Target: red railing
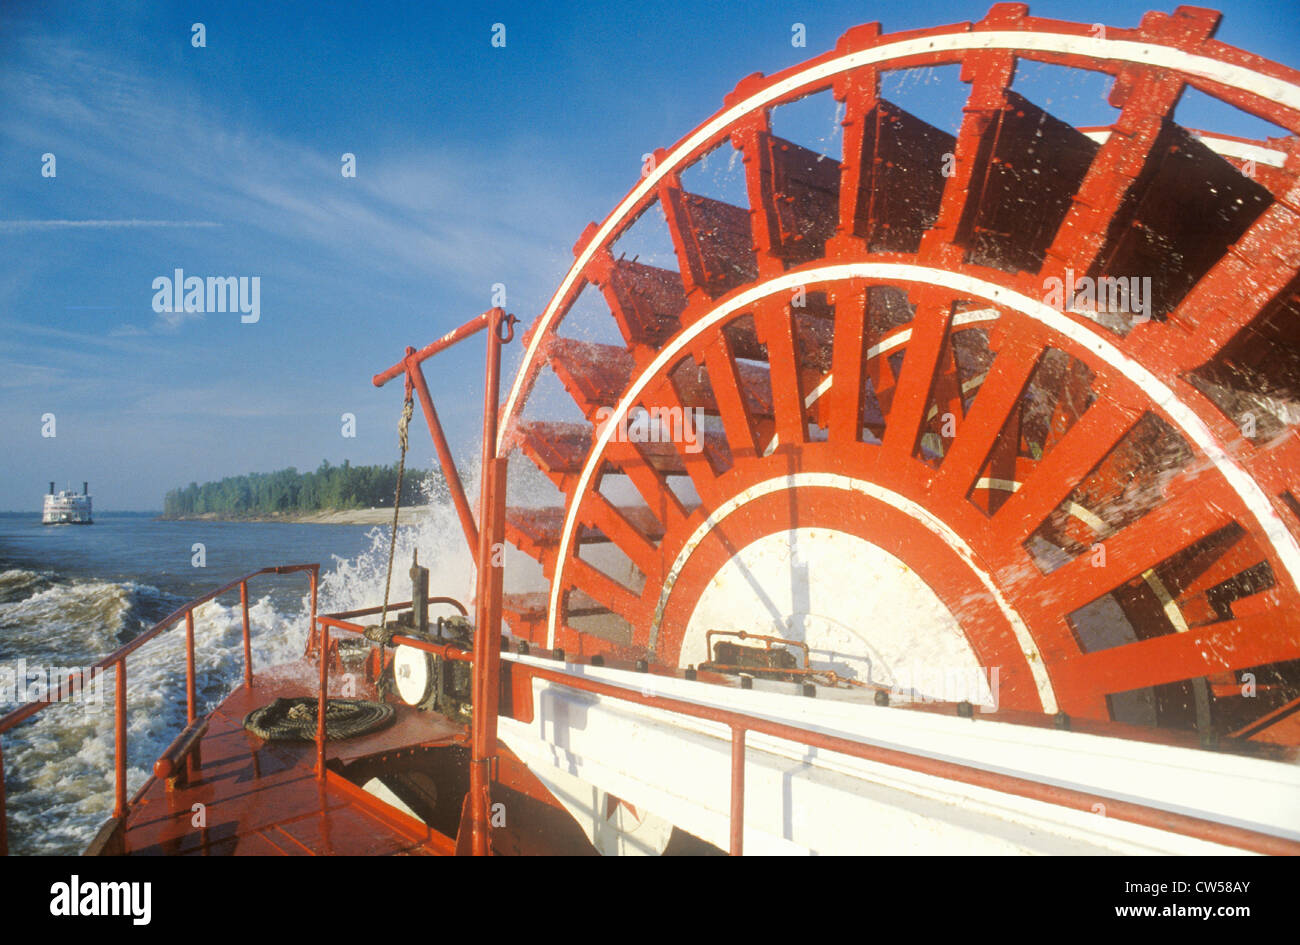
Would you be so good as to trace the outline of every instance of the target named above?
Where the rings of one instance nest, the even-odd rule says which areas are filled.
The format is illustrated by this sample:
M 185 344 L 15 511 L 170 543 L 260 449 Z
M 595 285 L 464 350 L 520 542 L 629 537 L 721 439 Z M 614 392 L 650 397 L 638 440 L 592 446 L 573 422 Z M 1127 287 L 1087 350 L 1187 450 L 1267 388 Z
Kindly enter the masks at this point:
M 1300 843 L 1261 832 L 1102 795 L 1098 795 L 950 761 L 830 735 L 741 713 L 664 696 L 648 695 L 634 689 L 536 666 L 530 662 L 522 665 L 531 675 L 569 688 L 726 725 L 731 733 L 729 835 L 730 853 L 743 854 L 746 736 L 751 731 L 811 747 L 826 750 L 1012 795 L 1090 813 L 1101 803 L 1108 817 L 1211 842 L 1270 855 L 1299 855 Z M 450 644 L 437 644 L 401 635 L 391 639 L 390 646 L 407 645 L 446 659 L 473 663 L 472 653 Z M 380 607 L 318 617 L 320 626 L 361 634 L 366 628 L 345 618 L 378 614 Z M 318 709 L 322 714 L 326 704 L 328 660 L 322 660 Z M 324 726 L 318 724 L 317 775 L 324 777 Z M 449 603 L 464 611 L 463 606 L 451 598 L 429 598 L 430 603 Z
M 566 687 L 726 725 L 731 729 L 730 853 L 743 854 L 743 843 L 746 733 L 752 731 L 808 746 L 1067 808 L 1092 813 L 1100 803 L 1107 817 L 1267 855 L 1300 855 L 1300 843 L 1282 837 L 1102 795 L 1098 795 L 963 764 L 825 734 L 724 709 L 663 696 L 647 695 L 629 688 L 547 669 L 524 663 L 532 675 Z
M 244 656 L 244 684 L 251 688 L 253 677 L 247 583 L 254 577 L 265 574 L 309 573 L 311 626 L 315 627 L 319 569 L 318 563 L 264 568 L 248 573 L 200 597 L 190 601 L 114 652 L 90 666 L 90 683 L 94 683 L 105 670 L 113 667 L 115 678 L 115 804 L 113 817 L 120 823 L 138 797 L 128 799 L 126 781 L 127 749 L 126 716 L 126 661 L 128 656 L 183 618 L 186 625 L 186 689 L 187 731 L 195 726 L 197 709 L 195 675 L 194 609 L 237 587 L 240 591 Z M 48 698 L 32 701 L 0 717 L 0 736 L 50 705 L 59 703 L 71 692 L 84 688 L 86 682 L 79 673 L 70 674 Z M 8 855 L 4 767 L 2 750 L 0 750 L 0 856 Z

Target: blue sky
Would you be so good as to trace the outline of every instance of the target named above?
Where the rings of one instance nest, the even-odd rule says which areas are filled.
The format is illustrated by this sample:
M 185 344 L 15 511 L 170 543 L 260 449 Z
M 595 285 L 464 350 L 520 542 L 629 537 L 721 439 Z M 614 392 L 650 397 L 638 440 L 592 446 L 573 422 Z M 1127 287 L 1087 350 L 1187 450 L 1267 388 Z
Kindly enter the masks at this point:
M 0 11 L 0 449 L 0 509 L 35 510 L 47 481 L 91 482 L 100 509 L 156 509 L 172 486 L 287 466 L 395 461 L 399 390 L 371 387 L 369 375 L 488 306 L 493 282 L 506 284 L 510 309 L 528 321 L 540 311 L 571 261 L 571 247 L 588 221 L 602 218 L 636 181 L 642 153 L 670 144 L 712 113 L 743 75 L 780 69 L 830 48 L 845 28 L 877 18 L 891 32 L 981 17 L 988 3 L 817 3 L 493 4 L 19 3 Z M 261 320 L 243 325 L 237 313 L 155 314 L 152 281 L 177 269 L 199 276 L 260 276 Z M 429 379 L 457 451 L 474 456 L 480 405 L 481 345 L 475 344 L 432 363 Z M 1219 39 L 1297 66 L 1300 32 L 1290 3 L 1225 3 Z M 1134 26 L 1148 4 L 1055 2 L 1031 4 L 1034 15 Z M 433 455 L 422 429 L 410 461 L 428 465 Z M 1251 126 L 1211 113 L 1220 130 L 1250 135 Z M 41 154 L 56 154 L 57 178 L 41 177 Z M 340 175 L 342 153 L 356 154 L 357 178 Z M 794 22 L 806 24 L 807 49 L 789 43 Z M 340 436 L 344 411 L 357 416 L 357 437 Z M 492 24 L 506 24 L 506 48 L 491 47 Z M 206 25 L 206 49 L 190 46 L 195 21 Z M 56 415 L 57 437 L 40 436 L 45 413 Z

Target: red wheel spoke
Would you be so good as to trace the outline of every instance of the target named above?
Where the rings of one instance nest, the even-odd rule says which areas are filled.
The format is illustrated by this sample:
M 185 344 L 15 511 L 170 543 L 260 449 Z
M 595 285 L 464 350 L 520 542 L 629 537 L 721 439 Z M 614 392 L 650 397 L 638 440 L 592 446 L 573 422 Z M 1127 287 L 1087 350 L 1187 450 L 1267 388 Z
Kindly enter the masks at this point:
M 625 513 L 614 506 L 602 495 L 597 492 L 588 494 L 581 507 L 581 516 L 583 523 L 597 528 L 624 552 L 649 580 L 653 580 L 663 568 L 657 547 L 628 521 Z
M 1174 633 L 1086 654 L 1064 661 L 1054 675 L 1062 691 L 1116 693 L 1165 684 L 1227 670 L 1244 669 L 1278 661 L 1300 658 L 1300 641 L 1294 621 L 1280 622 L 1276 617 L 1254 616 L 1214 624 L 1182 633 Z
M 916 447 L 940 356 L 943 349 L 952 315 L 952 302 L 923 298 L 918 303 L 911 334 L 886 425 L 882 448 L 897 461 L 912 454 Z
M 1177 604 L 1186 622 L 1193 625 L 1213 621 L 1217 617 L 1206 592 L 1232 579 L 1259 562 L 1263 558 L 1261 550 L 1240 531 L 1226 548 L 1221 545 L 1213 547 L 1164 579 L 1171 594 L 1177 596 Z
M 748 198 L 750 206 L 755 259 L 760 277 L 767 278 L 780 273 L 784 268 L 780 258 L 781 234 L 776 210 L 771 149 L 768 145 L 770 125 L 767 113 L 763 114 L 732 135 L 732 143 L 742 151 Z
M 575 556 L 566 563 L 566 572 L 571 575 L 574 587 L 578 588 L 612 612 L 635 625 L 642 615 L 641 599 L 634 593 L 581 558 Z
M 1158 506 L 1116 534 L 1101 541 L 1105 552 L 1104 565 L 1097 566 L 1093 552 L 1086 552 L 1050 574 L 1043 580 L 1043 593 L 1059 605 L 1063 612 L 1070 613 L 1126 581 L 1163 562 L 1176 553 L 1232 521 L 1231 515 L 1214 501 L 1214 497 L 1222 495 L 1222 489 L 1190 488 L 1181 491 L 1177 497 Z
M 698 495 L 705 501 L 716 495 L 716 483 L 717 475 L 710 457 L 712 450 L 707 447 L 699 451 L 686 450 L 682 444 L 675 444 L 683 465 Z M 684 375 L 698 384 L 704 370 L 692 361 L 681 366 L 675 373 L 675 379 L 662 387 L 658 395 L 659 402 L 684 412 L 688 406 L 678 389 Z M 725 462 L 730 463 L 729 452 Z
M 677 496 L 667 484 L 666 477 L 657 471 L 646 459 L 635 444 L 612 440 L 606 448 L 606 458 L 630 479 L 651 511 L 666 529 L 676 528 L 687 513 Z
M 972 201 L 978 201 L 979 195 L 973 181 L 978 165 L 978 157 L 986 138 L 995 128 L 994 122 L 997 112 L 1006 105 L 1006 90 L 1010 87 L 1015 69 L 1015 57 L 1006 51 L 989 51 L 970 54 L 963 63 L 962 79 L 971 84 L 954 150 L 953 174 L 947 178 L 936 221 L 921 241 L 920 256 L 937 264 L 959 262 L 963 254 L 957 246 L 957 233 Z M 982 24 L 992 28 L 1017 26 L 1022 18 L 1021 9 L 1005 6 L 992 11 Z
M 1258 481 L 1267 495 L 1278 497 L 1291 491 L 1293 499 L 1300 499 L 1300 431 L 1293 431 L 1269 443 L 1266 447 L 1249 453 L 1244 464 L 1252 477 Z M 1294 525 L 1300 525 L 1300 509 L 1292 509 L 1290 521 Z
M 963 496 L 969 493 L 991 453 L 1012 412 L 1018 408 L 1021 397 L 1042 353 L 1043 345 L 1034 335 L 1026 333 L 1005 340 L 977 394 L 954 442 L 950 445 L 934 484 L 934 490 Z
M 742 390 L 736 363 L 726 339 L 719 335 L 707 348 L 705 357 L 710 379 L 731 448 L 734 457 L 755 455 L 753 423 Z
M 897 378 L 891 360 L 883 354 L 869 359 L 866 366 L 866 375 L 883 417 L 888 417 L 897 388 Z M 910 334 L 910 328 L 906 329 Z
M 1102 460 L 1124 437 L 1139 418 L 1131 408 L 1112 398 L 1094 404 L 1037 467 L 1034 472 L 1002 506 L 995 518 L 998 528 L 1005 529 L 1008 540 L 1017 544 L 1023 542 L 1052 511 L 1056 509 Z
M 873 68 L 868 67 L 854 70 L 837 77 L 834 87 L 834 96 L 844 104 L 842 161 L 840 186 L 837 243 L 853 239 L 860 195 L 871 172 L 866 163 L 872 155 L 864 152 L 866 125 L 874 120 L 873 112 L 879 99 L 879 73 Z M 872 35 L 869 31 L 874 29 L 874 35 L 879 35 L 879 23 L 858 27 L 854 38 L 865 40 Z M 874 189 L 867 186 L 868 201 Z
M 1171 314 L 1169 319 L 1191 333 L 1171 353 L 1182 370 L 1205 363 L 1250 324 L 1257 314 L 1293 282 L 1300 271 L 1300 210 L 1276 202 L 1254 222 L 1246 233 L 1204 277 Z M 1300 208 L 1300 184 L 1288 196 Z
M 795 346 L 795 328 L 791 310 L 785 303 L 774 304 L 770 302 L 759 309 L 756 318 L 759 334 L 767 350 L 771 375 L 771 385 L 776 435 L 782 445 L 801 444 L 806 438 L 804 419 L 804 392 L 801 386 Z
M 1090 271 L 1105 243 L 1112 215 L 1123 205 L 1123 198 L 1143 169 L 1160 136 L 1163 123 L 1170 119 L 1186 85 L 1177 73 L 1153 71 L 1140 66 L 1128 66 L 1118 74 L 1111 96 L 1111 103 L 1122 107 L 1112 132 L 1095 157 L 1047 254 L 1056 264 L 1048 263 L 1043 270 L 1071 267 L 1080 274 Z M 1181 23 L 1198 39 L 1212 35 L 1219 18 L 1215 11 L 1180 8 Z
M 852 287 L 837 294 L 835 298 L 835 326 L 832 359 L 833 385 L 828 393 L 830 417 L 830 436 L 848 443 L 859 439 L 861 428 L 861 392 L 865 347 L 867 298 L 865 289 Z
M 758 116 L 732 135 L 732 142 L 743 151 L 754 239 L 754 251 L 760 276 L 766 278 L 781 273 L 787 264 L 795 264 L 821 257 L 826 240 L 834 233 L 840 181 L 839 164 L 818 153 L 772 135 L 767 115 Z

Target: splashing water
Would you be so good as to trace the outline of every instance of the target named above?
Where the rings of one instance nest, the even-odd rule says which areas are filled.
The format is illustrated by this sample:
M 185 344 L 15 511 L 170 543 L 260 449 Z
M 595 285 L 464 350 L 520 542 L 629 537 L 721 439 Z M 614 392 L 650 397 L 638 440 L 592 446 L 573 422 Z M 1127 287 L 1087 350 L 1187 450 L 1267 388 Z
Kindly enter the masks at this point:
M 454 597 L 469 606 L 472 599 L 475 570 L 455 508 L 444 486 L 436 489 L 431 482 L 425 488 L 434 492 L 428 505 L 420 508 L 415 524 L 399 526 L 393 560 L 391 602 L 404 601 L 410 599 L 408 570 L 417 552 L 420 565 L 430 570 L 429 588 L 432 595 Z M 333 555 L 331 568 L 323 572 L 319 589 L 318 609 L 320 614 L 382 606 L 390 542 L 389 526 L 374 527 L 367 535 L 370 547 L 351 560 Z M 476 495 L 478 487 L 478 474 L 476 468 L 466 486 L 468 495 Z M 304 609 L 310 603 L 304 598 Z

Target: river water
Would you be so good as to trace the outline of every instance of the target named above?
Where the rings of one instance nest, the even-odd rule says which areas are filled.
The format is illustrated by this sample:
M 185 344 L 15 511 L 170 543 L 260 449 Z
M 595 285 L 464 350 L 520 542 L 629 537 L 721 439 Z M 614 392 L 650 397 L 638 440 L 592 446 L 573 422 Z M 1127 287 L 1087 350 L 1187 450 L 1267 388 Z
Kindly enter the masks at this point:
M 319 608 L 321 613 L 382 604 L 389 539 L 388 527 L 273 523 L 163 522 L 145 514 L 99 513 L 91 526 L 42 526 L 38 514 L 0 514 L 0 715 L 25 702 L 59 668 L 86 667 L 145 630 L 176 607 L 247 572 L 266 566 L 315 562 L 321 565 Z M 108 673 L 100 690 L 90 689 L 67 703 L 51 706 L 1 737 L 6 780 L 10 852 L 22 854 L 77 854 L 87 844 L 113 807 L 113 676 Z M 184 621 L 132 654 L 128 662 L 128 788 L 133 793 L 145 780 L 153 762 L 185 724 Z M 306 574 L 257 577 L 249 584 L 254 666 L 259 669 L 294 660 L 304 651 L 309 613 Z M 407 571 L 413 549 L 431 570 L 431 593 L 472 596 L 472 568 L 451 509 L 444 503 L 423 510 L 417 524 L 400 527 L 392 599 L 409 599 Z M 201 712 L 209 711 L 240 683 L 244 663 L 238 589 L 196 610 L 196 684 Z

